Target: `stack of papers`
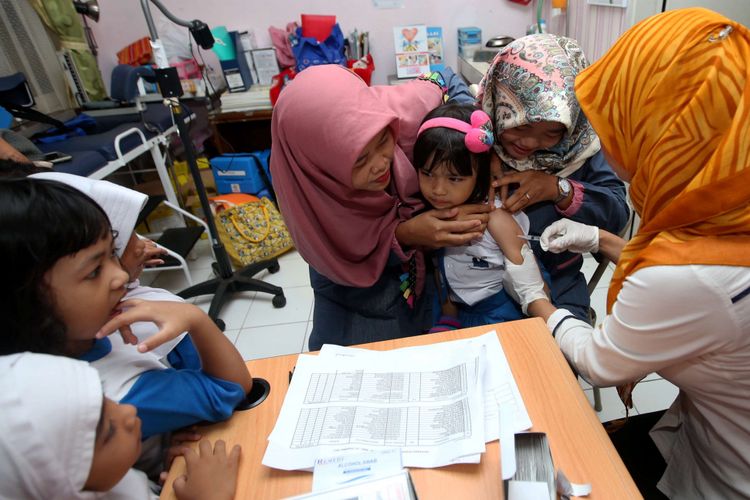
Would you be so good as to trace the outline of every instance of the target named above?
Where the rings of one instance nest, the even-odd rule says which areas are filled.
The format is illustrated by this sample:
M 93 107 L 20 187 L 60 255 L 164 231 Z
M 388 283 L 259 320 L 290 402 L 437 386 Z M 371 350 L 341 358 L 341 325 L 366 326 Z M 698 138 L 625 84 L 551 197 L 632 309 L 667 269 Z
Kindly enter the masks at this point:
M 436 467 L 457 463 L 478 463 L 487 443 L 499 438 L 500 407 L 507 416 L 514 433 L 530 428 L 531 423 L 495 331 L 476 338 L 382 352 L 325 345 L 318 356 L 300 355 L 276 425 L 269 437 L 263 464 L 275 468 L 288 470 L 311 469 L 318 457 L 400 447 L 403 465 L 407 467 Z
M 269 90 L 270 86 L 254 85 L 248 91 L 231 93 L 227 92 L 221 96 L 221 112 L 262 110 L 272 108 Z

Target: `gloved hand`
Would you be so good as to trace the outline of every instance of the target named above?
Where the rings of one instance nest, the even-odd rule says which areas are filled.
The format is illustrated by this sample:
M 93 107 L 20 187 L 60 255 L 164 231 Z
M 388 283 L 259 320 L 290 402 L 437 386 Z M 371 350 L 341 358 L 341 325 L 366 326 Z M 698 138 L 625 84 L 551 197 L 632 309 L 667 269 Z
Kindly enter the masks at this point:
M 544 291 L 544 282 L 532 250 L 528 246 L 524 244 L 521 250 L 523 259 L 523 263 L 519 265 L 514 264 L 506 259 L 506 272 L 503 279 L 503 283 L 505 291 L 522 306 L 523 313 L 527 314 L 528 305 L 539 299 L 549 299 Z
M 543 250 L 555 253 L 560 253 L 567 250 L 576 253 L 597 252 L 599 248 L 599 228 L 595 226 L 586 225 L 567 219 L 561 219 L 553 223 L 544 230 L 540 238 L 540 245 Z

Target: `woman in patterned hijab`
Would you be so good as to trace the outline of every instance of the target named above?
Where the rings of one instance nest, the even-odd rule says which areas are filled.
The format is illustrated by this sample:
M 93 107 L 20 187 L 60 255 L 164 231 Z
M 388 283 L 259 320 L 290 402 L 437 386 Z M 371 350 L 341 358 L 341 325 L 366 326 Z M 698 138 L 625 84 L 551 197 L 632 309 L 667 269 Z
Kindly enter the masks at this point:
M 658 489 L 671 498 L 749 498 L 750 490 L 750 270 L 750 31 L 744 26 L 706 9 L 683 9 L 656 15 L 629 29 L 602 59 L 576 78 L 576 93 L 621 178 L 629 180 L 632 202 L 641 219 L 638 233 L 628 242 L 597 228 L 562 220 L 544 231 L 541 242 L 551 250 L 600 251 L 618 264 L 609 289 L 607 318 L 595 330 L 542 299 L 530 304 L 529 312 L 546 320 L 562 351 L 579 372 L 597 386 L 625 385 L 655 371 L 680 389 L 677 397 L 665 414 L 636 415 L 617 433 L 621 454 L 625 449 L 639 464 L 661 454 L 661 466 L 639 467 L 633 475 L 647 499 L 658 479 Z M 520 268 L 508 270 L 523 291 L 534 280 Z M 636 431 L 656 421 L 649 436 Z M 637 409 L 642 410 L 638 399 L 641 383 L 632 394 Z M 534 287 L 542 288 L 539 276 Z
M 497 55 L 481 83 L 478 99 L 484 111 L 493 118 L 496 135 L 495 150 L 505 172 L 498 182 L 506 209 L 512 212 L 523 210 L 531 220 L 530 234 L 538 234 L 556 220 L 565 217 L 584 223 L 598 226 L 617 233 L 627 224 L 629 212 L 624 184 L 616 177 L 602 155 L 598 138 L 579 106 L 573 87 L 576 77 L 588 64 L 577 42 L 571 39 L 550 34 L 529 35 L 513 42 Z M 531 246 L 551 276 L 552 303 L 565 308 L 581 319 L 588 320 L 590 300 L 584 276 L 580 271 L 583 261 L 581 255 L 567 252 L 560 254 L 544 253 L 536 243 Z M 517 188 L 508 196 L 508 186 Z

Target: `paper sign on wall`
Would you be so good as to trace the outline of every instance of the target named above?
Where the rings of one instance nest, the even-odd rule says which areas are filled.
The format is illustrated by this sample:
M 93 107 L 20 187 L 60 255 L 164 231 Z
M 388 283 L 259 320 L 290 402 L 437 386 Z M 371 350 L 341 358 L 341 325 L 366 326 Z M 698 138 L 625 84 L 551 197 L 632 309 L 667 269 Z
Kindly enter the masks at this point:
M 408 26 L 400 26 L 394 27 L 394 44 L 396 57 L 397 77 L 402 78 L 415 77 L 430 71 L 430 62 L 427 38 L 427 29 L 425 25 L 410 25 Z

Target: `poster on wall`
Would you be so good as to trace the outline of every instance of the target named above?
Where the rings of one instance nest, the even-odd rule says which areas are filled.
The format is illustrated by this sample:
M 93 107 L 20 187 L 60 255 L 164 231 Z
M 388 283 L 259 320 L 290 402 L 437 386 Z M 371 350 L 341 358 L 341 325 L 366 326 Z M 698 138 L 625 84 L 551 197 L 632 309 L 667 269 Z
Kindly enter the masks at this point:
M 430 71 L 430 54 L 428 50 L 427 33 L 427 29 L 425 25 L 411 25 L 407 26 L 398 26 L 393 28 L 394 36 L 394 43 L 397 72 L 397 78 L 405 78 L 416 77 L 423 73 Z
M 443 50 L 443 46 L 442 27 L 426 27 L 427 39 L 427 43 L 429 55 L 430 71 L 440 71 L 445 68 Z

